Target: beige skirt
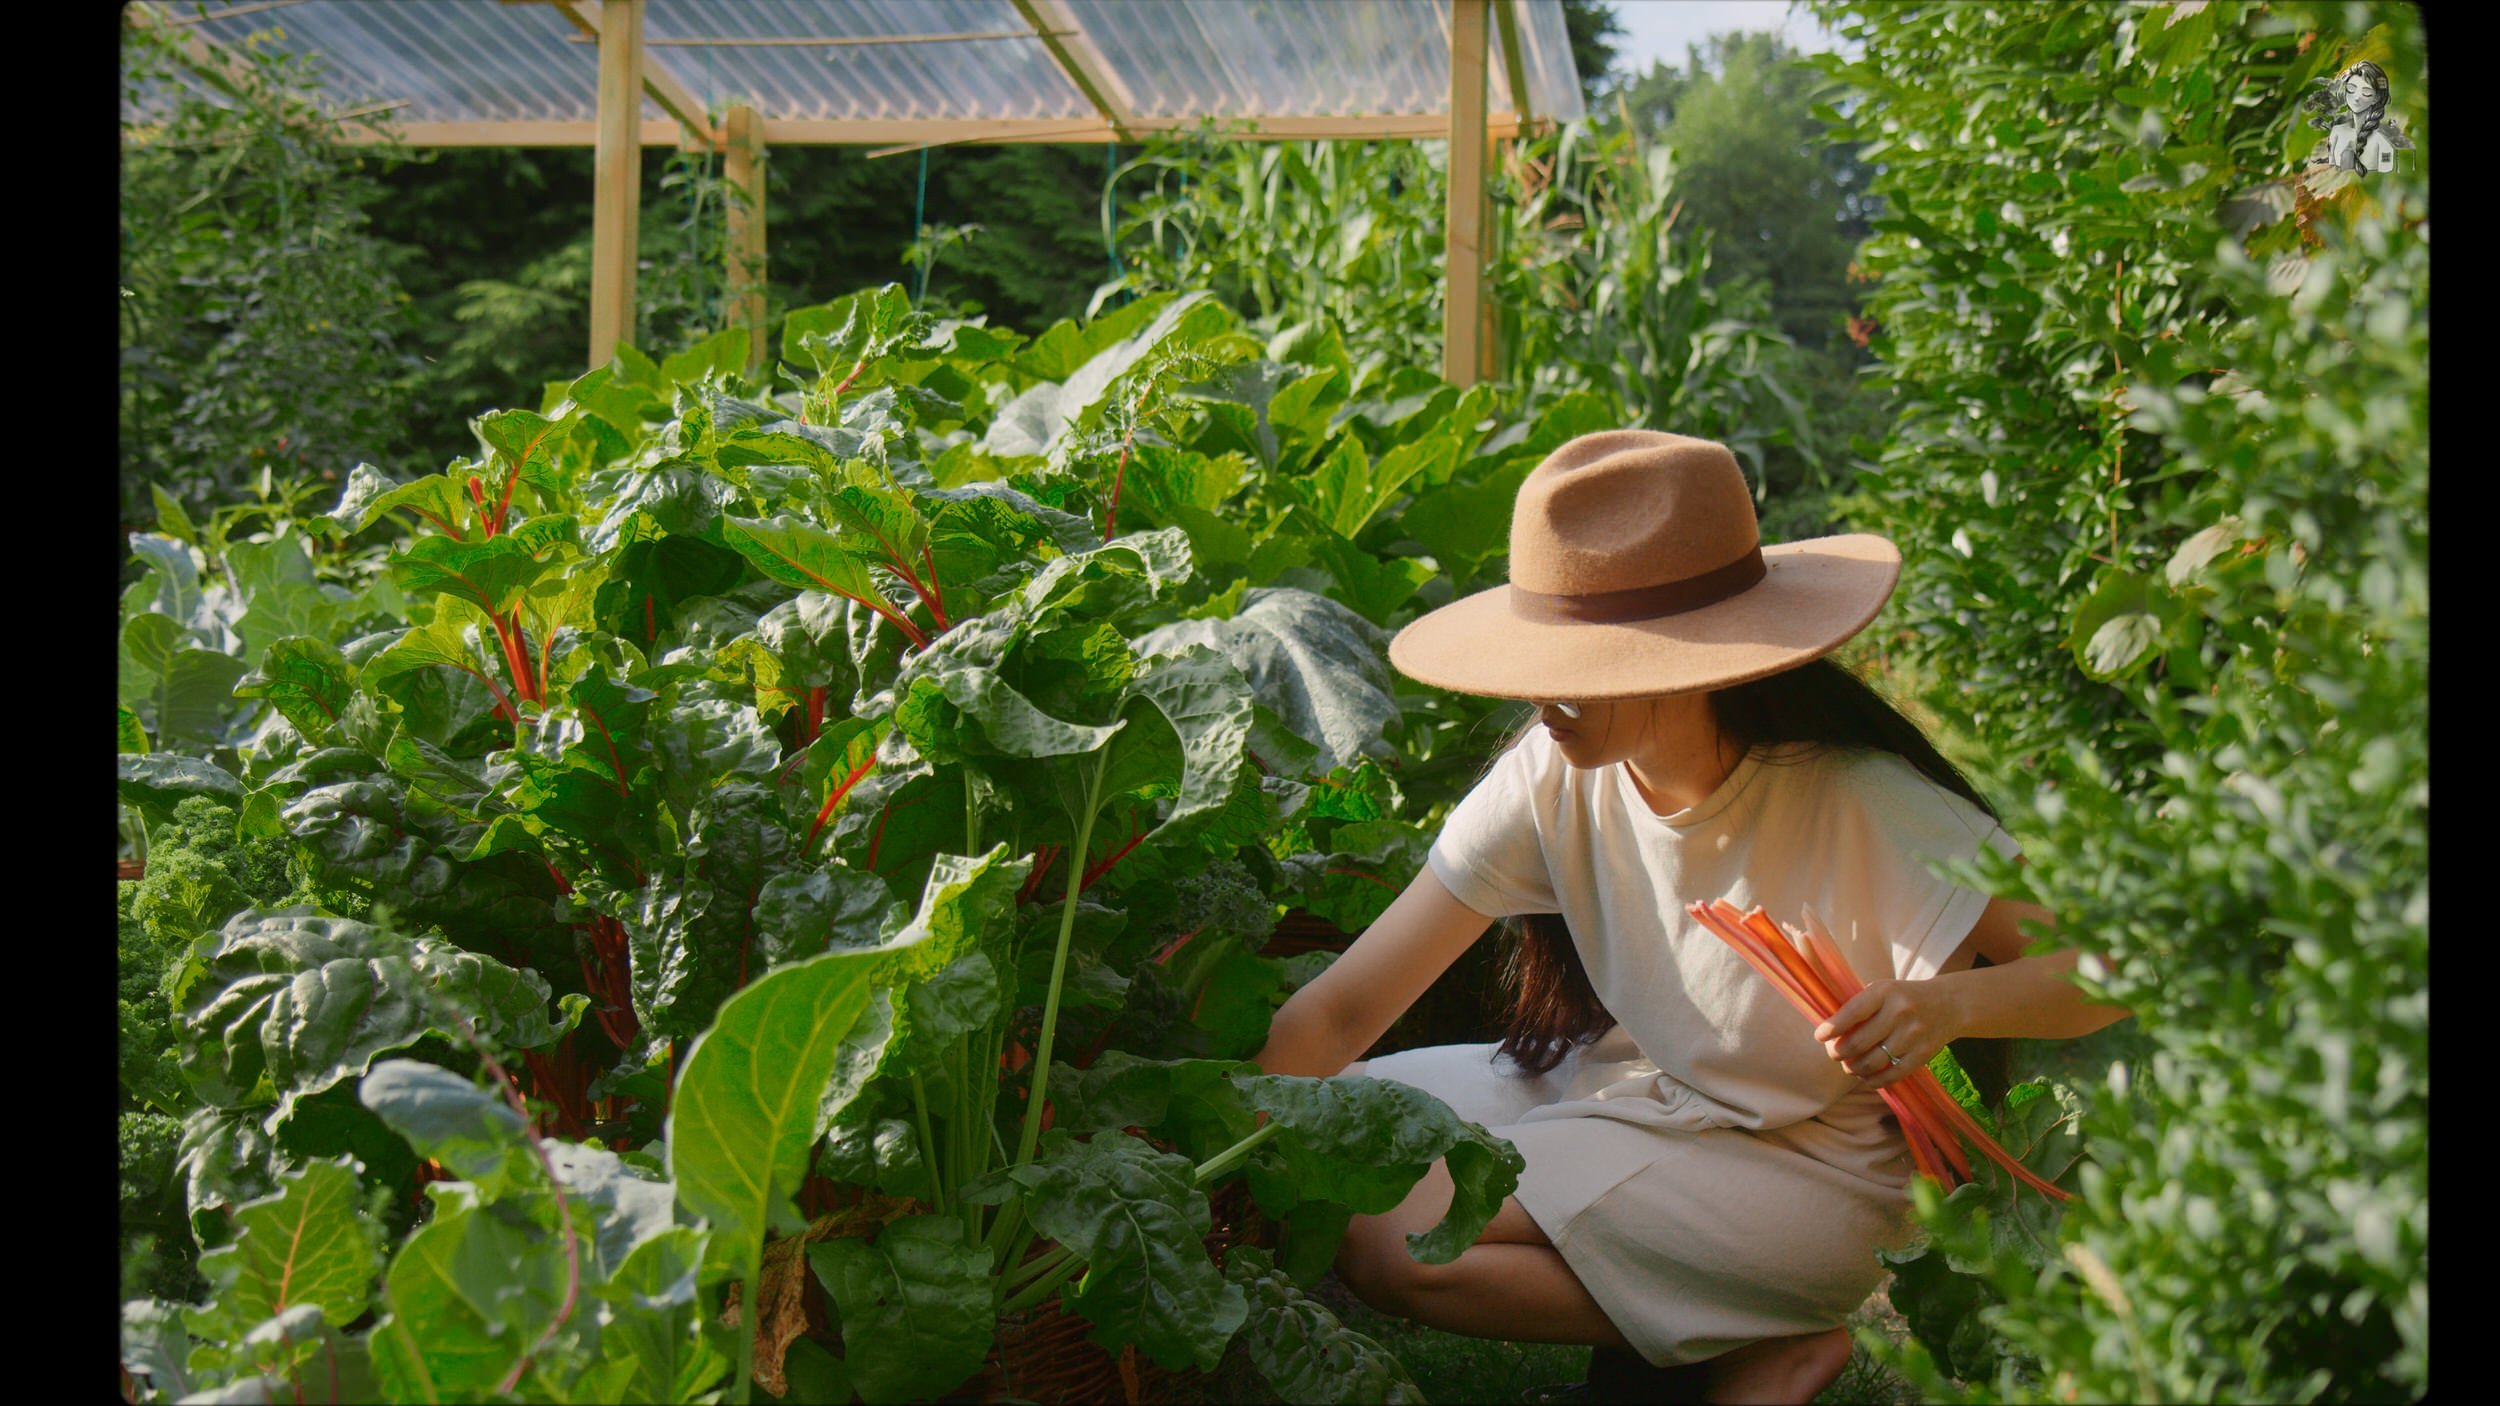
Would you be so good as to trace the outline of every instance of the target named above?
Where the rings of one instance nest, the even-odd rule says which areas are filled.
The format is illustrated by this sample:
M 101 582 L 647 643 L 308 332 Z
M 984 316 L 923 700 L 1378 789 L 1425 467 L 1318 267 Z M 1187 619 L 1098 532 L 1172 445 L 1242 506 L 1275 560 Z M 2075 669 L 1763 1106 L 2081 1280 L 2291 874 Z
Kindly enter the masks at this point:
M 1626 1339 L 1654 1366 L 1702 1361 L 1762 1339 L 1823 1331 L 1842 1324 L 1881 1283 L 1877 1248 L 1904 1243 L 1910 1235 L 1907 1150 L 1876 1093 L 1857 1093 L 1816 1119 L 1776 1129 L 1662 1127 L 1627 1105 L 1626 1091 L 1643 1087 L 1655 1071 L 1618 1027 L 1542 1075 L 1524 1074 L 1488 1044 L 1417 1048 L 1368 1061 L 1363 1073 L 1419 1087 L 1518 1147 L 1526 1162 L 1515 1196 Z

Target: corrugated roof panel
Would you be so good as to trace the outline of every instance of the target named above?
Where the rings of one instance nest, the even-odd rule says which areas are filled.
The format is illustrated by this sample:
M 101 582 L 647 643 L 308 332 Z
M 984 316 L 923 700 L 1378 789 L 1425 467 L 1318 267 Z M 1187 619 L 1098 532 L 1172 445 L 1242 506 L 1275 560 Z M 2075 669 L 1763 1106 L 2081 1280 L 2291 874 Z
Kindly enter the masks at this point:
M 777 119 L 1086 119 L 1094 109 L 1009 0 L 648 0 L 645 56 L 715 113 L 741 100 Z M 1447 110 L 1448 0 L 1062 0 L 1088 48 L 1100 54 L 1114 98 L 1146 118 L 1425 115 Z M 404 121 L 592 120 L 596 116 L 597 52 L 553 6 L 482 0 L 304 0 L 198 23 L 202 36 L 231 47 L 263 42 L 322 55 L 330 98 L 339 107 L 403 100 L 392 116 Z M 1559 0 L 1527 0 L 1519 6 L 1523 60 L 1536 116 L 1567 120 L 1585 116 Z M 879 44 L 681 44 L 686 39 L 827 39 L 988 34 L 1018 37 Z M 1498 24 L 1492 29 L 1491 110 L 1513 111 Z
M 409 121 L 589 120 L 595 117 L 597 82 L 596 46 L 563 42 L 573 27 L 550 7 L 461 0 L 310 0 L 283 8 L 205 21 L 198 28 L 215 42 L 241 47 L 259 32 L 285 48 L 318 51 L 326 62 L 328 92 L 341 105 L 408 98 L 392 116 Z
M 1447 111 L 1449 0 L 1381 0 L 1320 4 L 1302 0 L 1067 0 L 1068 7 L 1146 117 L 1422 115 Z M 1533 0 L 1523 7 L 1522 50 L 1536 114 L 1574 119 L 1583 114 L 1559 0 Z M 1492 27 L 1490 102 L 1493 111 L 1513 111 L 1498 25 Z
M 646 58 L 659 57 L 688 89 L 712 106 L 745 99 L 770 117 L 800 119 L 883 118 L 1085 117 L 1092 110 L 1009 0 L 748 0 L 729 6 L 714 0 L 651 0 L 646 19 Z M 672 38 L 859 38 L 1010 33 L 1028 37 L 892 44 L 693 46 L 648 42 Z
M 1583 120 L 1587 113 L 1560 0 L 1533 0 L 1524 7 L 1521 41 L 1535 115 L 1561 121 Z
M 1175 0 L 1146 6 L 1114 0 L 1068 0 L 1068 8 L 1134 100 L 1138 116 L 1176 118 L 1207 115 L 1223 118 L 1429 112 L 1446 104 L 1446 44 L 1440 38 L 1442 0 L 1374 0 L 1358 5 L 1304 3 L 1300 0 Z M 1432 75 L 1430 55 L 1438 55 L 1439 75 Z

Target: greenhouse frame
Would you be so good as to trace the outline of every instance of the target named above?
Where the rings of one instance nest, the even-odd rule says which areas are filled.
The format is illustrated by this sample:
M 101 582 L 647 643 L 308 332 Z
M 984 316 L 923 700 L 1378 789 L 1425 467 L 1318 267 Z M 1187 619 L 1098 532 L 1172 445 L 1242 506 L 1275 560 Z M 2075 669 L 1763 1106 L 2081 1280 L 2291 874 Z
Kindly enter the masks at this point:
M 595 147 L 595 206 L 588 365 L 604 365 L 633 321 L 641 147 L 718 151 L 730 189 L 727 249 L 733 323 L 750 331 L 750 366 L 766 356 L 764 161 L 772 145 L 864 145 L 877 156 L 962 143 L 1126 143 L 1215 121 L 1229 137 L 1252 140 L 1449 139 L 1443 376 L 1469 386 L 1491 374 L 1493 320 L 1482 290 L 1493 145 L 1584 116 L 1559 0 L 919 0 L 247 0 L 186 15 L 143 0 L 124 9 L 132 26 L 179 26 L 208 86 L 235 67 L 230 46 L 261 42 L 321 56 L 340 115 L 379 119 L 372 139 L 422 146 Z

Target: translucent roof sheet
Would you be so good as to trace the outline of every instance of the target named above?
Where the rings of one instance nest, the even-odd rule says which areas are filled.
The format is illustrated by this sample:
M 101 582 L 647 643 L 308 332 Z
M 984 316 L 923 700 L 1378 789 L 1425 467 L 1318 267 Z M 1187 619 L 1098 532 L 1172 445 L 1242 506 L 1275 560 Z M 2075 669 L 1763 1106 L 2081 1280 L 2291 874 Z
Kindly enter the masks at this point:
M 647 0 L 645 59 L 714 115 L 743 103 L 772 121 L 1100 120 L 1096 110 L 1013 0 Z M 1036 0 L 1035 8 L 1085 64 L 1098 64 L 1104 96 L 1125 116 L 1147 120 L 1432 116 L 1447 112 L 1450 0 Z M 495 0 L 284 0 L 159 9 L 221 46 L 268 44 L 320 54 L 333 100 L 342 107 L 392 103 L 391 120 L 413 123 L 596 120 L 597 48 L 556 5 Z M 1559 0 L 1494 0 L 1514 5 L 1532 116 L 1569 121 L 1584 116 Z M 1515 113 L 1499 23 L 1490 25 L 1490 112 Z M 646 118 L 666 115 L 646 98 Z

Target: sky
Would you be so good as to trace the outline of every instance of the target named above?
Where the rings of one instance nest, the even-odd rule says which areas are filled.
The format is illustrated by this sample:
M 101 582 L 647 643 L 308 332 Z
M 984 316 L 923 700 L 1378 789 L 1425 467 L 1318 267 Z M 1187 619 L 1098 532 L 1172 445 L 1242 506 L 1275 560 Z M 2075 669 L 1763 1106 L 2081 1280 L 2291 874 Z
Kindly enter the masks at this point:
M 1630 75 L 1646 72 L 1654 60 L 1679 67 L 1685 63 L 1687 44 L 1700 44 L 1708 34 L 1734 30 L 1771 30 L 1780 32 L 1793 47 L 1808 52 L 1839 48 L 1839 38 L 1822 29 L 1801 9 L 1792 15 L 1787 0 L 1615 0 L 1613 7 L 1626 33 L 1611 40 L 1618 46 L 1617 71 Z

